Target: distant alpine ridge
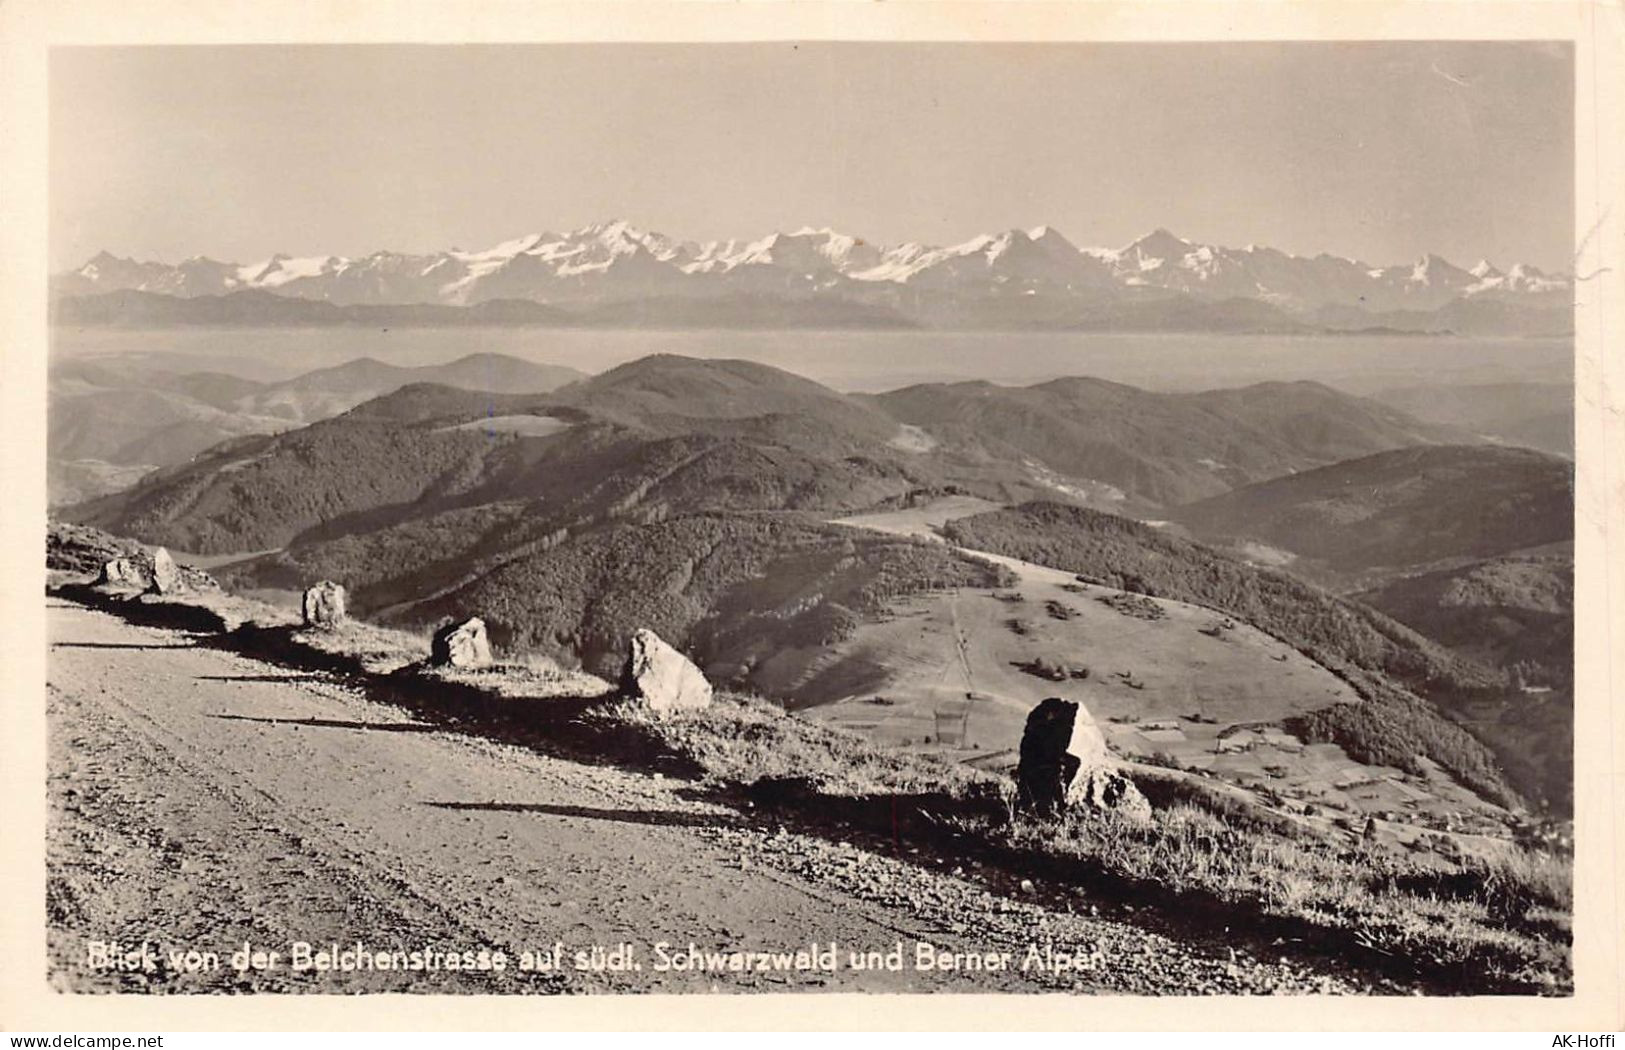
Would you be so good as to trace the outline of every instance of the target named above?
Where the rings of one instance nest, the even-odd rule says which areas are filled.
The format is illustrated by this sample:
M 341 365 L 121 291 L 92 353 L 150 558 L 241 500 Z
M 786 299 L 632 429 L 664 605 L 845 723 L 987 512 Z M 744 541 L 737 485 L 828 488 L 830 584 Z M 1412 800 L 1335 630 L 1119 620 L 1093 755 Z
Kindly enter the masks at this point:
M 615 220 L 561 233 L 532 233 L 481 251 L 450 250 L 416 255 L 380 251 L 362 258 L 276 256 L 246 265 L 198 257 L 173 265 L 100 255 L 52 280 L 59 321 L 87 324 L 229 323 L 246 312 L 255 324 L 387 323 L 372 307 L 478 308 L 483 304 L 537 303 L 552 310 L 485 307 L 477 316 L 503 323 L 644 323 L 1059 328 L 1283 331 L 1390 329 L 1411 332 L 1563 334 L 1571 330 L 1572 278 L 1519 264 L 1503 270 L 1484 260 L 1465 270 L 1431 253 L 1409 264 L 1380 267 L 1332 255 L 1296 256 L 1268 247 L 1229 248 L 1188 242 L 1161 228 L 1119 249 L 1079 248 L 1051 226 L 1010 230 L 943 247 L 912 243 L 886 247 L 828 229 L 804 229 L 751 240 L 683 242 Z M 448 314 L 421 311 L 401 323 L 458 323 Z M 328 303 L 334 310 L 285 309 L 274 300 Z M 183 307 L 167 300 L 229 300 Z

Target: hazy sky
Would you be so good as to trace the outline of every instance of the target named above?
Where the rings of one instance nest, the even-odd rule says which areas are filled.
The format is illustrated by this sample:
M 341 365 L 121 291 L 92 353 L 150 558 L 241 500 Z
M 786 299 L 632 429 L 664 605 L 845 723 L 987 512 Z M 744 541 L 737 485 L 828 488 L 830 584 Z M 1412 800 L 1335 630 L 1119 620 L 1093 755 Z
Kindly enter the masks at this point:
M 485 247 L 518 235 L 620 217 L 680 238 L 714 239 L 826 224 L 877 242 L 955 242 L 986 231 L 1051 223 L 1081 245 L 1118 246 L 1159 225 L 1194 240 L 1340 254 L 1388 265 L 1433 250 L 1465 266 L 1480 258 L 1568 269 L 1573 237 L 1572 58 L 1566 45 L 1477 43 L 980 45 L 802 44 L 725 45 L 368 46 L 60 49 L 52 53 L 51 110 L 52 269 L 76 265 L 98 251 L 175 261 L 197 254 L 244 262 L 271 255 Z

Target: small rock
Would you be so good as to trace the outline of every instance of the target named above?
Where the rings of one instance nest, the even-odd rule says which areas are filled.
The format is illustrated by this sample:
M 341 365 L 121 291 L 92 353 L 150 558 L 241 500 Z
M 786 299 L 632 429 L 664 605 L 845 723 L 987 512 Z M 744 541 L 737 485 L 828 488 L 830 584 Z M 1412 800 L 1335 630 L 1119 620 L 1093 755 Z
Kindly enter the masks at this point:
M 1020 889 L 1025 893 L 1034 893 L 1036 888 L 1034 883 L 1029 879 L 1023 879 L 1020 883 Z
M 343 586 L 331 581 L 324 580 L 312 586 L 304 592 L 302 603 L 302 615 L 304 623 L 307 627 L 331 630 L 341 625 L 346 620 L 346 592 Z
M 1137 823 L 1150 823 L 1153 813 L 1152 807 L 1132 781 L 1122 774 L 1110 769 L 1098 768 L 1078 776 L 1069 789 L 1066 797 L 1069 805 L 1084 806 L 1101 812 L 1110 812 Z
M 125 586 L 145 588 L 147 584 L 147 577 L 141 570 L 135 559 L 128 557 L 118 557 L 104 563 L 97 583 L 115 586 Z

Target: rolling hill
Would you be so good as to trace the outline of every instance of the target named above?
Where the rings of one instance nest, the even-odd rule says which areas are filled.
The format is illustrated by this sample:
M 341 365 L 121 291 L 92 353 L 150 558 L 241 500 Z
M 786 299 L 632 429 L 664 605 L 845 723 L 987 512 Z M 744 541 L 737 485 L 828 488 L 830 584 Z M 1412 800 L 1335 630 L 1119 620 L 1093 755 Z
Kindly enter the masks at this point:
M 885 442 L 897 434 L 897 422 L 856 398 L 848 397 L 809 379 L 769 366 L 742 360 L 693 358 L 661 353 L 633 361 L 558 391 L 548 402 L 581 410 L 608 421 L 678 432 L 693 429 L 706 420 L 738 420 L 783 416 L 797 417 L 862 440 Z
M 310 372 L 280 383 L 266 385 L 238 402 L 236 408 L 247 413 L 284 419 L 296 424 L 313 422 L 340 414 L 362 403 L 414 384 L 432 384 L 465 390 L 501 392 L 506 395 L 544 393 L 584 378 L 581 372 L 561 366 L 539 364 L 503 354 L 475 353 L 444 364 L 412 367 L 389 364 L 372 358 L 359 358 L 334 367 Z
M 115 359 L 52 361 L 48 378 L 47 431 L 48 501 L 52 506 L 76 503 L 126 487 L 154 468 L 180 462 L 228 439 L 279 430 L 286 424 L 274 418 L 243 410 L 236 403 L 261 389 L 257 382 L 215 372 L 181 373 Z
M 494 395 L 417 383 L 305 428 L 221 445 L 192 461 L 154 474 L 135 488 L 64 511 L 74 519 L 203 554 L 278 548 L 301 539 L 365 532 L 467 506 L 518 500 L 534 503 L 531 521 L 572 525 L 640 508 L 648 515 L 709 509 L 850 509 L 906 492 L 920 481 L 900 464 L 905 456 L 872 439 L 895 432 L 896 424 L 813 383 L 759 366 L 728 363 L 715 367 L 677 358 L 667 368 L 621 369 L 554 395 Z M 543 437 L 461 424 L 529 413 L 565 424 Z M 758 406 L 776 407 L 784 413 L 752 420 L 733 418 Z M 690 417 L 675 414 L 669 392 L 681 391 Z M 837 454 L 817 451 L 833 441 Z
M 1401 577 L 1355 596 L 1361 601 L 1428 636 L 1483 663 L 1512 671 L 1517 681 L 1533 687 L 1570 685 L 1574 676 L 1573 565 L 1571 553 L 1557 552 L 1502 556 L 1457 567 Z
M 281 549 L 220 571 L 228 584 L 253 590 L 295 589 L 321 577 L 344 580 L 356 611 L 393 623 L 427 627 L 464 609 L 479 609 L 500 645 L 541 650 L 609 672 L 633 629 L 648 625 L 707 660 L 745 661 L 780 644 L 817 645 L 843 636 L 897 595 L 951 585 L 997 586 L 999 571 L 934 544 L 886 537 L 854 537 L 821 521 L 827 512 L 857 509 L 905 494 L 917 484 L 879 440 L 870 442 L 877 455 L 820 455 L 793 426 L 789 444 L 774 440 L 783 428 L 743 426 L 739 414 L 761 406 L 778 410 L 770 419 L 800 419 L 821 439 L 838 425 L 852 448 L 895 431 L 897 425 L 812 383 L 755 366 L 674 359 L 618 370 L 549 397 L 510 395 L 493 408 L 500 413 L 544 412 L 564 426 L 541 436 L 463 426 L 486 415 L 488 396 L 417 384 L 310 427 L 226 449 L 107 501 L 76 509 L 81 521 L 107 523 L 187 549 Z
M 145 358 L 133 359 L 117 356 L 54 359 L 50 362 L 49 381 L 52 393 L 66 396 L 110 390 L 131 389 L 159 390 L 188 397 L 222 411 L 231 411 L 240 400 L 262 388 L 264 384 L 252 379 L 217 371 L 177 371 L 154 364 Z
M 1574 453 L 1574 390 L 1571 384 L 1522 382 L 1493 384 L 1432 384 L 1386 389 L 1373 394 L 1374 399 L 1423 420 L 1460 429 L 1507 443 L 1572 458 Z
M 50 458 L 61 461 L 96 460 L 113 464 L 153 466 L 183 461 L 210 447 L 231 438 L 278 429 L 278 420 L 257 413 L 223 410 L 184 394 L 162 389 L 96 389 L 74 394 L 52 396 L 48 412 L 48 446 Z
M 1397 578 L 1356 596 L 1359 600 L 1473 660 L 1505 670 L 1517 692 L 1479 697 L 1460 706 L 1457 712 L 1512 765 L 1530 798 L 1547 801 L 1560 815 L 1569 812 L 1574 772 L 1574 622 L 1572 553 L 1562 544 L 1547 552 L 1503 556 L 1461 566 Z
M 581 662 L 587 670 L 613 677 L 619 670 L 631 632 L 643 626 L 686 648 L 702 666 L 726 665 L 744 669 L 737 681 L 747 688 L 755 684 L 749 669 L 785 651 L 829 646 L 849 636 L 862 621 L 882 617 L 892 599 L 948 587 L 997 587 L 1004 579 L 998 569 L 925 541 L 876 536 L 854 536 L 813 519 L 757 514 L 703 513 L 643 524 L 615 522 L 558 543 L 513 551 L 453 588 L 388 610 L 386 621 L 412 625 L 433 624 L 475 608 L 489 621 L 499 644 L 543 651 Z
M 984 382 L 921 385 L 875 396 L 871 402 L 899 421 L 925 430 L 949 451 L 976 460 L 1033 461 L 1066 478 L 1096 481 L 1152 506 L 1186 502 L 1253 482 L 1372 452 L 1462 438 L 1446 428 L 1422 424 L 1394 410 L 1314 383 L 1266 383 L 1240 389 L 1186 394 L 1156 393 L 1098 379 L 1066 378 L 1027 387 L 1003 387 Z
M 857 494 L 877 501 L 917 488 L 955 488 L 1007 502 L 1056 494 L 1114 505 L 1152 506 L 1315 465 L 1336 457 L 1449 436 L 1392 411 L 1312 384 L 1267 384 L 1240 390 L 1168 395 L 1090 379 L 1067 379 L 1020 389 L 982 383 L 915 387 L 876 397 L 847 396 L 791 373 L 750 362 L 655 355 L 545 393 L 519 392 L 555 381 L 560 371 L 487 356 L 411 370 L 366 359 L 255 390 L 238 404 L 257 419 L 329 416 L 358 401 L 346 414 L 269 439 L 226 444 L 153 476 L 138 488 L 73 511 L 111 530 L 210 554 L 281 547 L 311 528 L 329 536 L 469 504 L 611 489 L 621 479 L 641 490 L 706 476 L 717 508 L 849 510 Z M 544 417 L 553 438 L 450 430 L 455 425 L 507 415 Z M 689 438 L 685 465 L 655 479 L 644 476 L 639 456 L 660 439 Z M 483 395 L 415 381 L 426 375 L 463 384 L 496 385 L 510 393 Z M 393 395 L 361 401 L 379 387 Z
M 325 419 L 410 384 L 430 382 L 467 390 L 543 393 L 583 377 L 576 371 L 498 354 L 476 353 L 442 365 L 409 368 L 364 358 L 271 384 L 216 372 L 184 372 L 116 358 L 71 359 L 52 363 L 49 380 L 48 443 L 51 506 L 68 505 L 120 491 L 152 469 L 178 465 L 221 443 L 235 438 L 276 432 Z
M 1259 544 L 1286 554 L 1295 573 L 1349 586 L 1434 563 L 1470 561 L 1572 539 L 1572 463 L 1527 449 L 1492 446 L 1431 446 L 1385 452 L 1263 482 L 1178 508 L 1169 515 L 1201 540 L 1246 550 Z
M 297 431 L 248 437 L 218 445 L 189 462 L 150 473 L 133 488 L 62 510 L 66 518 L 195 553 L 214 554 L 281 546 L 306 529 L 393 506 L 410 506 L 451 485 L 462 472 L 478 469 L 488 441 L 478 433 L 411 428 L 363 418 L 330 420 Z

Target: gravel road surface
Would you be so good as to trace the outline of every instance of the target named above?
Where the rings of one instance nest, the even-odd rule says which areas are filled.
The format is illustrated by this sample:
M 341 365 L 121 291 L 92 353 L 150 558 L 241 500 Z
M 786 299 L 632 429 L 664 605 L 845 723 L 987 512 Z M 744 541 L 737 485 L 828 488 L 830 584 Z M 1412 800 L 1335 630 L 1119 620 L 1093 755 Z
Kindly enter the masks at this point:
M 1055 893 L 1000 895 L 950 858 L 902 856 L 787 830 L 702 799 L 691 784 L 638 771 L 580 764 L 422 724 L 331 677 L 290 671 L 207 646 L 199 636 L 129 624 L 109 614 L 50 598 L 48 910 L 52 983 L 63 991 L 565 993 L 651 991 L 984 991 L 1167 994 L 1359 990 L 1343 977 L 1209 943 L 1183 944 L 1119 918 L 1093 915 L 1084 896 L 1061 907 Z

